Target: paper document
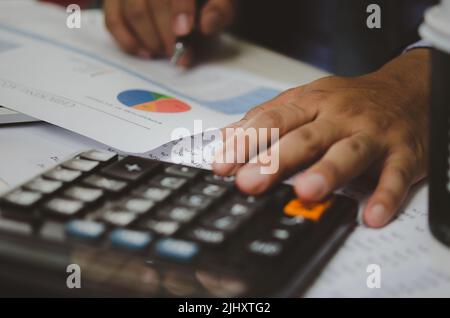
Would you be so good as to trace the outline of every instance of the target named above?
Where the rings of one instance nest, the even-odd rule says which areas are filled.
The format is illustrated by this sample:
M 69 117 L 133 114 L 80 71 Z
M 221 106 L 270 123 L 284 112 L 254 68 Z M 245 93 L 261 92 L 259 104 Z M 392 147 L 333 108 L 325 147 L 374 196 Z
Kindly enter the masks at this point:
M 65 11 L 54 6 L 15 1 L 1 1 L 0 6 L 0 104 L 13 109 L 78 133 L 115 148 L 130 153 L 144 153 L 171 140 L 174 129 L 181 127 L 193 129 L 194 120 L 202 120 L 204 129 L 221 127 L 237 120 L 252 107 L 275 96 L 288 85 L 273 82 L 241 72 L 231 71 L 223 67 L 205 64 L 189 70 L 184 70 L 172 66 L 166 61 L 149 61 L 128 56 L 119 50 L 106 30 L 101 19 L 86 19 L 80 29 L 68 29 L 65 23 L 67 16 Z

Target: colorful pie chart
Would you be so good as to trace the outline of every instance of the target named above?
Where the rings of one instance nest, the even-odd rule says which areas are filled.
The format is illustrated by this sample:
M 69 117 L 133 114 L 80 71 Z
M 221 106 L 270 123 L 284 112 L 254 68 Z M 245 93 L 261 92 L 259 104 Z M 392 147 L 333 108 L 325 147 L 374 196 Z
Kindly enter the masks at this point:
M 131 108 L 139 110 L 148 112 L 171 113 L 176 113 L 189 111 L 191 108 L 189 105 L 177 99 L 161 94 L 149 91 L 143 90 L 128 90 L 120 93 L 117 97 L 120 102 L 124 105 Z

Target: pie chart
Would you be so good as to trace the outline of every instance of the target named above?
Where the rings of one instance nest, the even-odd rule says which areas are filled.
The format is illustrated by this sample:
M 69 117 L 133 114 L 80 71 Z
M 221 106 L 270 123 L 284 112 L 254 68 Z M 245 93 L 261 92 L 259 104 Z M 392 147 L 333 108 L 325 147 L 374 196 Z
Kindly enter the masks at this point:
M 176 113 L 189 111 L 191 108 L 189 105 L 177 99 L 161 94 L 145 90 L 128 90 L 120 93 L 117 98 L 122 104 L 128 107 L 139 110 L 148 112 L 169 113 Z

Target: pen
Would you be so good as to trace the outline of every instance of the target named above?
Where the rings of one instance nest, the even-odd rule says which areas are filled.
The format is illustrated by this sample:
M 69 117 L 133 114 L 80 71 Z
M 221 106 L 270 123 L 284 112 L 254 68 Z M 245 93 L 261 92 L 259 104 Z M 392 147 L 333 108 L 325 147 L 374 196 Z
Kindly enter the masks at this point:
M 174 52 L 170 60 L 171 65 L 176 65 L 185 53 L 197 40 L 201 36 L 200 32 L 198 28 L 199 20 L 201 9 L 208 0 L 196 0 L 196 6 L 197 10 L 195 22 L 192 31 L 188 34 L 184 36 L 177 37 L 175 43 L 174 48 Z

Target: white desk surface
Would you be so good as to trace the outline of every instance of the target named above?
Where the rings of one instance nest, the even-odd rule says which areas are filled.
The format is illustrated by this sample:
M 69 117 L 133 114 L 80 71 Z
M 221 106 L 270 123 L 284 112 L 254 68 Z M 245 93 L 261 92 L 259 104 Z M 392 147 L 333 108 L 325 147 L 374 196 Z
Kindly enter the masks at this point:
M 398 220 L 383 230 L 370 230 L 360 225 L 344 246 L 330 263 L 310 290 L 307 296 L 325 297 L 330 296 L 376 297 L 381 296 L 450 296 L 450 271 L 446 265 L 450 264 L 450 251 L 438 243 L 431 237 L 426 224 L 426 187 L 422 186 L 416 189 L 417 195 L 411 197 L 410 202 L 404 209 L 405 211 Z M 235 40 L 228 36 L 224 39 L 236 48 L 237 53 L 216 61 L 233 68 L 247 71 L 281 81 L 301 85 L 328 74 L 315 68 L 245 42 Z M 370 263 L 380 264 L 382 272 L 382 289 L 369 289 L 366 285 L 367 274 L 366 269 Z M 72 134 L 55 127 L 47 126 L 39 129 L 51 131 L 57 139 L 52 141 L 62 143 L 67 148 L 71 143 Z M 23 133 L 17 143 L 39 137 L 34 135 L 33 130 L 38 124 L 23 126 Z M 2 153 L 8 151 L 7 144 L 14 144 L 14 140 L 5 141 L 0 138 L 0 147 Z M 20 160 L 10 165 L 12 169 L 21 169 Z M 0 137 L 3 132 L 12 127 L 0 127 Z M 2 185 L 2 180 L 4 176 L 0 175 L 0 192 Z M 86 146 L 90 142 L 85 140 Z

